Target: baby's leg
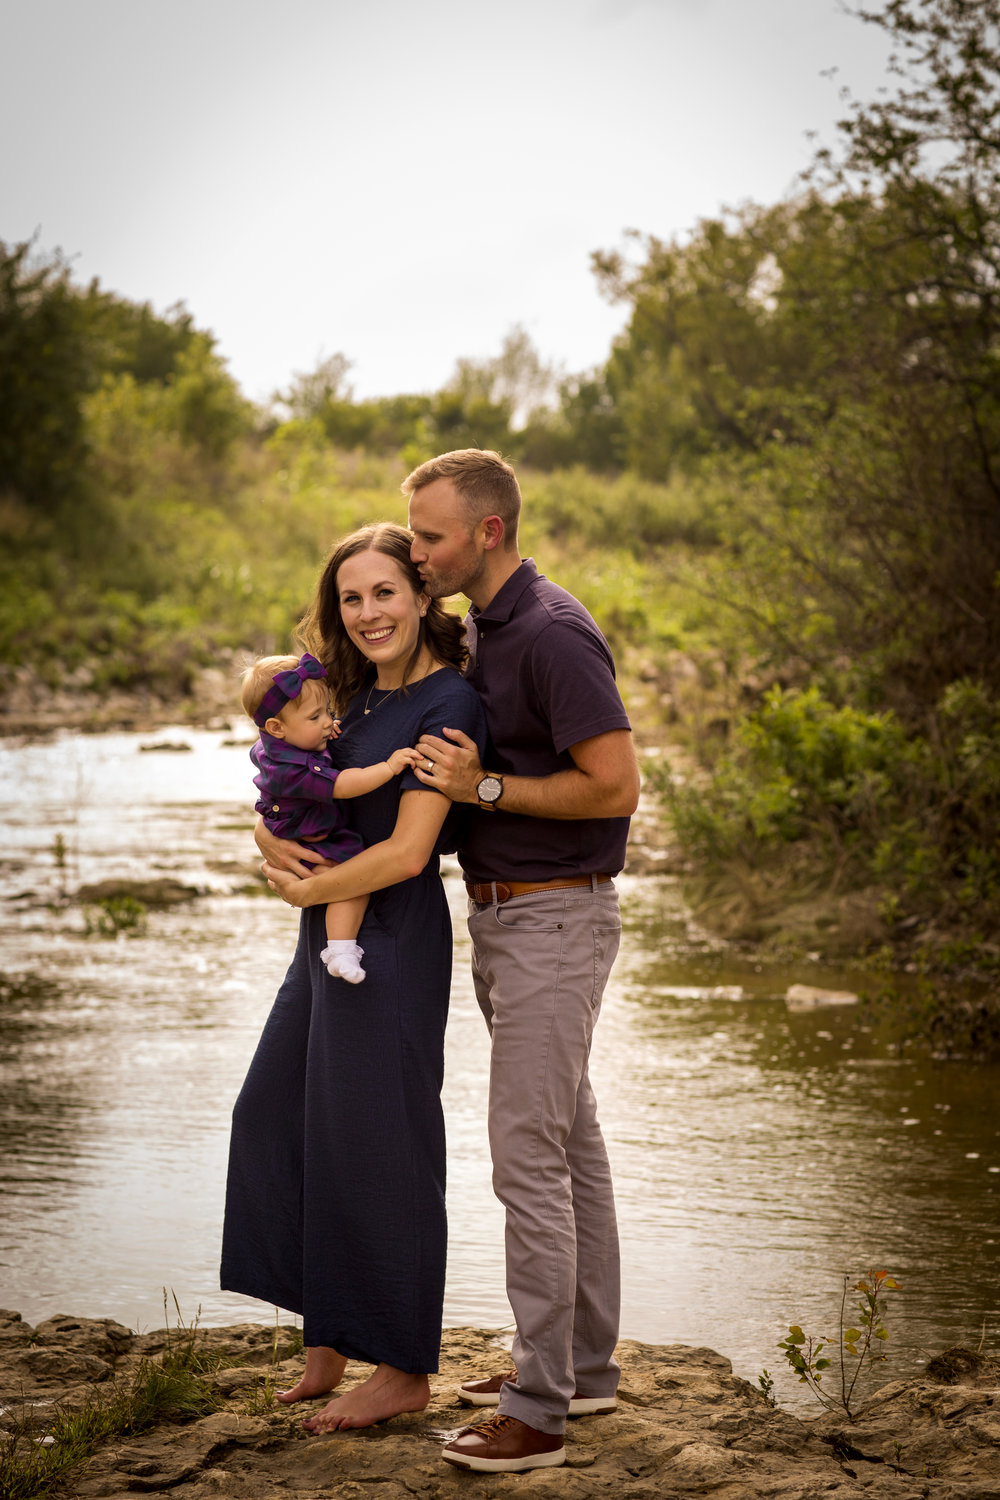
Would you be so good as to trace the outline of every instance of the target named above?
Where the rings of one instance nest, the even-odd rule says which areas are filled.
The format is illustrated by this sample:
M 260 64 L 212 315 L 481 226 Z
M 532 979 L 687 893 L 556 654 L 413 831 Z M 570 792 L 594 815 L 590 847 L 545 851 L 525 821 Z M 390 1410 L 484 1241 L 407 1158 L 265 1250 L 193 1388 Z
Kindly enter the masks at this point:
M 332 976 L 342 978 L 352 983 L 361 983 L 365 976 L 360 963 L 363 951 L 355 941 L 368 904 L 367 895 L 327 904 L 325 922 L 328 942 L 320 956 Z
M 365 894 L 357 897 L 329 903 L 326 908 L 326 935 L 329 940 L 348 940 L 354 943 L 367 909 L 368 898 Z

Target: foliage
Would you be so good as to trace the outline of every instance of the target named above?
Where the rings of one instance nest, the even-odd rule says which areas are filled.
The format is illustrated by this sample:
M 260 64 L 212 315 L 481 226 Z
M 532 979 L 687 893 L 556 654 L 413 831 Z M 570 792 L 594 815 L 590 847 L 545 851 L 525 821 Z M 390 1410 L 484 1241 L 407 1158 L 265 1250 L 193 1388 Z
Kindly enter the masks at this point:
M 806 1384 L 825 1408 L 841 1408 L 850 1420 L 854 1419 L 853 1401 L 856 1388 L 862 1374 L 870 1375 L 887 1357 L 884 1346 L 890 1336 L 884 1320 L 886 1293 L 900 1288 L 900 1283 L 886 1272 L 870 1269 L 853 1287 L 862 1294 L 854 1306 L 858 1309 L 860 1327 L 845 1327 L 850 1277 L 844 1275 L 837 1346 L 840 1381 L 840 1391 L 831 1397 L 821 1385 L 825 1371 L 832 1369 L 832 1360 L 821 1350 L 834 1347 L 831 1339 L 806 1335 L 798 1325 L 790 1325 L 788 1336 L 777 1345 L 802 1384 Z
M 685 844 L 699 857 L 713 859 L 738 854 L 750 861 L 759 860 L 769 848 L 809 836 L 825 842 L 832 851 L 849 849 L 859 833 L 867 835 L 867 843 L 880 832 L 882 806 L 892 778 L 906 754 L 906 743 L 890 715 L 869 715 L 849 707 L 837 708 L 813 688 L 786 691 L 775 685 L 765 696 L 762 705 L 738 725 L 734 748 L 719 760 L 709 783 L 668 784 L 663 790 L 669 801 L 674 827 Z
M 191 317 L 180 305 L 158 319 L 148 304 L 136 305 L 101 291 L 96 281 L 84 289 L 73 285 L 68 261 L 58 251 L 45 256 L 31 241 L 9 246 L 0 241 L 0 499 L 73 527 L 72 541 L 87 537 L 104 518 L 101 489 L 91 482 L 90 461 L 92 447 L 87 400 L 103 380 L 122 380 L 160 391 L 160 423 L 181 440 L 217 460 L 224 457 L 235 437 L 251 428 L 250 409 L 214 351 L 214 339 L 193 327 Z
M 954 983 L 942 986 L 926 975 L 907 985 L 891 982 L 864 996 L 859 1020 L 882 1027 L 889 1041 L 901 1055 L 907 1046 L 915 1045 L 942 1060 L 969 1059 L 981 1061 L 1000 1057 L 1000 987 L 997 983 L 997 950 L 992 951 L 994 973 L 992 980 L 980 979 L 957 990 Z M 947 954 L 947 968 L 967 967 L 979 970 L 990 953 L 980 938 L 965 955 Z
M 41 1429 L 34 1409 L 26 1419 L 13 1421 L 0 1440 L 0 1493 L 8 1500 L 28 1500 L 62 1490 L 72 1474 L 104 1442 L 142 1433 L 160 1421 L 181 1422 L 196 1419 L 217 1409 L 220 1401 L 203 1378 L 212 1361 L 206 1362 L 197 1348 L 197 1322 L 188 1329 L 180 1328 L 181 1338 L 170 1338 L 160 1359 L 142 1359 L 130 1379 L 115 1381 L 109 1392 L 96 1393 L 91 1401 L 78 1410 L 61 1410 Z
M 71 283 L 69 263 L 57 252 L 47 257 L 38 252 L 33 241 L 9 246 L 0 240 L 0 498 L 10 495 L 50 511 L 79 493 L 79 475 L 86 458 L 87 440 L 81 405 L 82 396 L 97 381 L 96 363 L 82 313 L 83 303 Z
M 286 409 L 291 419 L 298 421 L 322 420 L 326 409 L 333 403 L 343 400 L 350 401 L 352 392 L 344 384 L 352 363 L 341 351 L 320 360 L 314 371 L 294 373 L 289 391 L 276 393 L 274 399 Z
M 147 909 L 143 902 L 127 895 L 107 898 L 85 913 L 85 934 L 114 939 L 122 934 L 140 935 L 145 928 Z
M 814 869 L 834 879 L 877 884 L 889 892 L 882 913 L 891 930 L 905 932 L 916 921 L 946 920 L 986 935 L 995 931 L 1000 907 L 1000 854 L 994 834 L 1000 818 L 1000 700 L 979 683 L 962 681 L 951 684 L 935 708 L 933 739 L 909 735 L 894 715 L 835 705 L 815 687 L 788 690 L 775 685 L 737 725 L 730 746 L 717 755 L 706 778 L 662 778 L 658 785 L 678 838 L 693 856 L 712 865 L 736 858 L 748 868 L 763 868 L 786 861 L 790 845 L 809 850 Z
M 860 12 L 899 43 L 897 95 L 855 107 L 842 124 L 843 158 L 822 150 L 801 194 L 772 208 L 755 207 L 701 224 L 686 242 L 636 236 L 637 262 L 618 251 L 594 256 L 603 290 L 628 304 L 632 316 L 606 367 L 629 464 L 651 478 L 694 471 L 726 477 L 732 498 L 721 516 L 725 553 L 699 580 L 735 618 L 746 652 L 771 661 L 795 657 L 828 674 L 839 657 L 850 670 L 849 692 L 868 705 L 890 704 L 915 727 L 952 681 L 973 675 L 1000 687 L 1000 302 L 995 294 L 1000 263 L 1000 6 L 993 0 L 894 0 L 878 12 Z
M 415 393 L 356 400 L 345 379 L 352 363 L 340 352 L 321 361 L 313 372 L 295 375 L 290 391 L 276 394 L 276 402 L 295 421 L 316 422 L 330 444 L 384 456 L 402 452 L 409 468 L 440 451 L 469 446 L 499 449 L 513 457 L 526 457 L 546 468 L 581 459 L 572 449 L 565 423 L 556 416 L 558 376 L 542 359 L 524 328 L 516 324 L 504 337 L 499 354 L 485 359 L 459 358 L 447 383 L 436 393 Z
M 1000 52 L 998 0 L 888 0 L 855 13 L 893 40 L 892 89 L 868 105 L 847 98 L 838 151 L 822 148 L 796 196 L 772 207 L 751 206 L 702 224 L 683 242 L 634 235 L 630 252 L 600 253 L 594 264 L 604 290 L 631 310 L 605 371 L 629 466 L 650 477 L 689 475 L 696 491 L 714 495 L 710 518 L 721 545 L 686 557 L 681 578 L 716 610 L 715 645 L 744 686 L 744 710 L 704 761 L 701 781 L 664 790 L 682 843 L 708 865 L 774 870 L 791 850 L 831 883 L 878 884 L 894 939 L 914 921 L 955 923 L 963 933 L 997 934 L 1000 857 L 996 844 L 1000 683 Z

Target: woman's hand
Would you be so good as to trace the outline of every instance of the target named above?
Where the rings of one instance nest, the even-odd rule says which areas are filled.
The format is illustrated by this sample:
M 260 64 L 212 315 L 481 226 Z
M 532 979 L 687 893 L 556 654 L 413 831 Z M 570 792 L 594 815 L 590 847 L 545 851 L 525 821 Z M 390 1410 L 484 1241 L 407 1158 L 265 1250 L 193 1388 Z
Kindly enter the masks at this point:
M 282 871 L 292 872 L 298 879 L 306 879 L 313 873 L 313 869 L 335 868 L 335 863 L 319 856 L 306 844 L 280 838 L 273 834 L 266 826 L 262 818 L 258 817 L 254 833 L 255 841 L 266 862 Z
M 319 899 L 316 895 L 313 882 L 309 879 L 303 879 L 290 871 L 284 870 L 265 861 L 261 867 L 269 886 L 273 890 L 288 904 L 294 907 L 303 908 L 316 904 Z

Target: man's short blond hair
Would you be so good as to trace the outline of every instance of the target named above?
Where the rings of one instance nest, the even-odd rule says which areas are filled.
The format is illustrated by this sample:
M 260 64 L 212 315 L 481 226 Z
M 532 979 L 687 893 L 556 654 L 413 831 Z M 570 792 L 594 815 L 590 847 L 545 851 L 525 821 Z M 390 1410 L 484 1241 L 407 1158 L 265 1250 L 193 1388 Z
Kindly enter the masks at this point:
M 490 514 L 498 515 L 504 522 L 505 547 L 516 546 L 518 524 L 521 505 L 521 494 L 514 470 L 496 451 L 468 448 L 448 452 L 427 461 L 412 471 L 401 484 L 402 492 L 407 496 L 441 478 L 451 480 L 473 523 Z
M 282 671 L 293 670 L 298 667 L 300 658 L 296 656 L 286 655 L 273 655 L 259 658 L 254 661 L 244 670 L 241 680 L 241 704 L 247 715 L 253 720 L 262 702 L 265 695 L 273 684 L 275 675 Z M 280 713 L 274 716 L 281 718 Z

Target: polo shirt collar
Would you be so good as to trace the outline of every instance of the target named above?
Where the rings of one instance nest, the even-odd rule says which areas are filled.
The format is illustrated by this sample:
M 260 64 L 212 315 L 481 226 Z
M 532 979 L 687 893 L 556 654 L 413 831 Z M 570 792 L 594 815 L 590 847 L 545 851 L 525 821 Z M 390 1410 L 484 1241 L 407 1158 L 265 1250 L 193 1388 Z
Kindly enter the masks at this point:
M 478 624 L 480 620 L 499 623 L 506 622 L 511 618 L 522 595 L 538 580 L 543 577 L 539 572 L 532 558 L 525 558 L 520 564 L 517 570 L 509 577 L 495 596 L 482 611 L 475 606 L 470 606 L 469 617 Z

